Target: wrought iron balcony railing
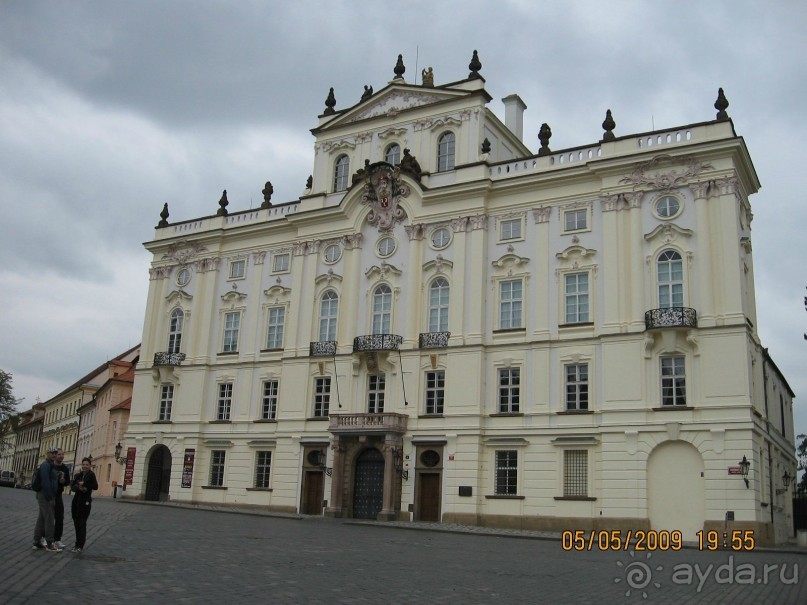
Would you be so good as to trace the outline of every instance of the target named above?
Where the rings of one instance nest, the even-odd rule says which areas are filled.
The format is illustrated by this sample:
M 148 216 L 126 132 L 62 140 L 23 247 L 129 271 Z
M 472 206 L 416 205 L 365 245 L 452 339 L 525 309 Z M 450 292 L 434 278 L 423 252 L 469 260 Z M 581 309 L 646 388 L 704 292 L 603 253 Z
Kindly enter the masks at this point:
M 156 352 L 154 356 L 153 366 L 179 366 L 186 357 L 185 353 Z
M 316 342 L 310 342 L 310 351 L 309 355 L 312 357 L 333 356 L 336 354 L 337 346 L 337 341 L 318 341 Z
M 403 340 L 402 336 L 390 334 L 379 334 L 373 335 L 358 336 L 354 338 L 353 349 L 354 352 L 370 351 L 393 351 L 398 349 Z
M 408 415 L 393 413 L 360 413 L 358 414 L 330 414 L 329 431 L 333 433 L 393 433 L 402 434 L 406 433 Z
M 427 333 L 419 333 L 419 348 L 422 349 L 447 348 L 451 332 L 431 332 Z
M 673 328 L 697 328 L 697 314 L 696 310 L 692 308 L 679 307 L 677 308 L 655 309 L 645 312 L 645 319 L 646 329 Z

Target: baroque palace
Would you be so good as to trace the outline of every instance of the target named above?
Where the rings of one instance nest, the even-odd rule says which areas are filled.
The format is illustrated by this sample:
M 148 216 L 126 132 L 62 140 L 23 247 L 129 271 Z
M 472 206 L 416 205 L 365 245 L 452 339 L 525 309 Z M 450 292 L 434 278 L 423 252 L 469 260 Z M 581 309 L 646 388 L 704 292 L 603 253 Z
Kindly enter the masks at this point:
M 170 223 L 167 205 L 148 249 L 153 255 L 143 337 L 125 443 L 127 462 L 125 497 L 252 506 L 274 511 L 384 520 L 423 520 L 532 529 L 675 529 L 693 541 L 698 530 L 753 529 L 758 543 L 782 542 L 794 533 L 788 479 L 796 474 L 791 390 L 757 336 L 749 198 L 760 186 L 746 146 L 727 114 L 728 102 L 720 89 L 714 119 L 650 133 L 618 135 L 610 109 L 591 144 L 553 151 L 549 125 L 541 125 L 537 154 L 522 143 L 524 102 L 515 93 L 503 99 L 503 121 L 493 113 L 476 51 L 467 78 L 438 86 L 430 67 L 419 84 L 408 83 L 400 55 L 391 81 L 376 93 L 367 85 L 359 103 L 338 110 L 332 88 L 315 129 L 313 172 L 300 199 L 276 203 L 268 182 L 260 209 L 230 212 L 225 190 L 215 215 Z

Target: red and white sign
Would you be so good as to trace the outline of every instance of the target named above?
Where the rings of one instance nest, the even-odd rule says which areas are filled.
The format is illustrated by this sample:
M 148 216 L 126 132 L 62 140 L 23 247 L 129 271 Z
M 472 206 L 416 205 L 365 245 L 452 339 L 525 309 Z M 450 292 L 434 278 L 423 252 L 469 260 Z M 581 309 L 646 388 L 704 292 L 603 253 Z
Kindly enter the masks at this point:
M 129 447 L 127 450 L 127 455 L 125 467 L 124 478 L 124 485 L 132 485 L 133 481 L 133 477 L 136 453 L 136 447 Z
M 731 475 L 741 475 L 742 473 L 742 468 L 739 466 L 731 466 L 733 467 L 728 467 L 728 474 Z

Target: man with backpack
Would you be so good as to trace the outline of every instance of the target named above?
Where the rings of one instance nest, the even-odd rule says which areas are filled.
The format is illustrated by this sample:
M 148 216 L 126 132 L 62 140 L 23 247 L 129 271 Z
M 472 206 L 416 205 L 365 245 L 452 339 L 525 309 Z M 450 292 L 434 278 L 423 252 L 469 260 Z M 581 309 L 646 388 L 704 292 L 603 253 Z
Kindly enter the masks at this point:
M 38 506 L 38 515 L 35 527 L 33 550 L 45 550 L 51 552 L 60 552 L 64 550 L 54 544 L 55 515 L 55 501 L 58 489 L 58 476 L 54 463 L 58 448 L 48 448 L 45 460 L 36 471 L 32 481 L 32 486 L 36 494 Z M 43 536 L 46 542 L 45 547 L 41 543 Z

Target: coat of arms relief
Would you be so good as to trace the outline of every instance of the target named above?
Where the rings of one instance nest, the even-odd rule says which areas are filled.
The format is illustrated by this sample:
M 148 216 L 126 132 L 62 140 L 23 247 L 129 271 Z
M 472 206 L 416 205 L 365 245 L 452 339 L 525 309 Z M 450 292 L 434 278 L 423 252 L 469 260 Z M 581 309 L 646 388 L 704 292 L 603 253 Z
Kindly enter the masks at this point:
M 361 203 L 370 206 L 371 210 L 367 218 L 368 223 L 377 227 L 380 232 L 385 233 L 390 231 L 405 218 L 406 214 L 403 208 L 399 204 L 401 199 L 409 195 L 409 188 L 400 178 L 400 172 L 398 167 L 394 168 L 385 162 L 378 162 L 367 167 L 365 178 L 364 192 L 361 199 Z

